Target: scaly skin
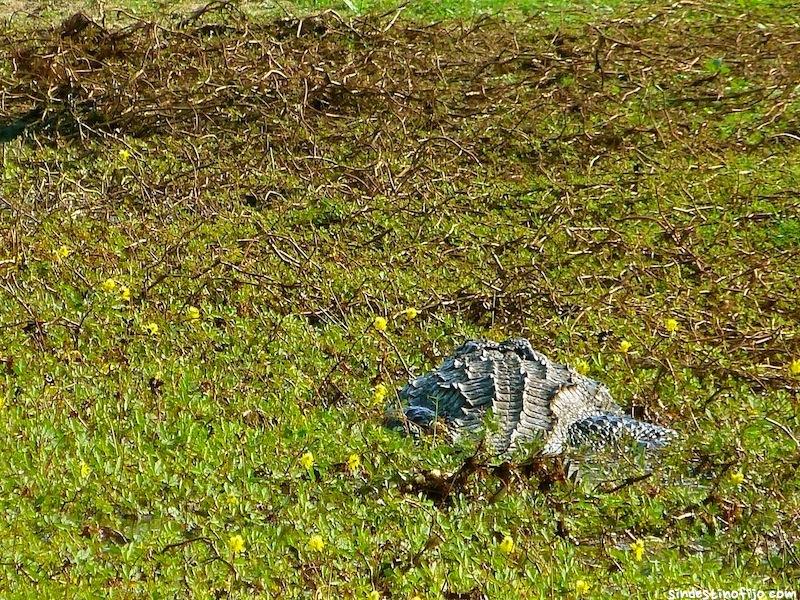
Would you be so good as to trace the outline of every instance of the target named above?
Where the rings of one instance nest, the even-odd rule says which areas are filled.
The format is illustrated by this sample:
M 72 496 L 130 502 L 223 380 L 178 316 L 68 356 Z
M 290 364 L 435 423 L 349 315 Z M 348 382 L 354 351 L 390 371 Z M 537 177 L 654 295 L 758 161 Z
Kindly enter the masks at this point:
M 535 439 L 543 439 L 543 455 L 559 455 L 571 448 L 586 446 L 597 448 L 629 438 L 647 449 L 657 449 L 666 445 L 675 434 L 672 430 L 626 416 L 604 385 L 580 374 L 570 367 L 552 361 L 532 348 L 528 339 L 513 339 L 500 343 L 485 341 L 468 341 L 431 373 L 416 378 L 400 391 L 402 416 L 395 423 L 403 422 L 412 430 L 430 428 L 435 422 L 443 422 L 452 438 L 480 431 L 487 411 L 491 409 L 497 424 L 497 432 L 490 435 L 491 446 L 499 454 L 510 452 Z

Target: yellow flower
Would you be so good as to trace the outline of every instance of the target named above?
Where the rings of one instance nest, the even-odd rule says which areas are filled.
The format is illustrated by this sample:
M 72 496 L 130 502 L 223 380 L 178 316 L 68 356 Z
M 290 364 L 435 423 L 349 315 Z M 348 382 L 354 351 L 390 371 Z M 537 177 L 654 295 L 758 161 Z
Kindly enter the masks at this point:
M 631 349 L 632 345 L 628 340 L 622 340 L 619 345 L 619 351 L 623 353 L 626 353 Z
M 387 319 L 381 316 L 374 317 L 373 325 L 375 329 L 382 332 L 386 331 L 387 327 Z
M 744 476 L 742 472 L 740 471 L 735 471 L 730 474 L 730 479 L 733 484 L 738 486 L 738 485 L 742 484 L 744 480 Z
M 313 454 L 309 452 L 304 453 L 299 460 L 300 465 L 305 469 L 309 470 L 313 467 L 315 462 Z
M 645 547 L 643 540 L 638 540 L 631 544 L 630 548 L 634 555 L 634 559 L 639 562 L 642 561 L 644 553 Z
M 186 308 L 186 313 L 189 320 L 200 320 L 200 310 L 194 306 L 190 306 Z
M 388 394 L 388 388 L 383 384 L 378 384 L 374 389 L 373 397 L 375 404 L 379 404 L 383 403 L 386 398 Z
M 348 458 L 347 463 L 349 470 L 354 473 L 358 471 L 361 465 L 360 457 L 356 454 L 351 454 Z
M 310 537 L 307 543 L 307 548 L 312 551 L 316 552 L 320 552 L 325 548 L 325 543 L 321 536 L 317 534 Z
M 580 579 L 575 582 L 575 591 L 576 595 L 580 596 L 586 594 L 589 590 L 590 586 L 585 580 Z
M 114 365 L 106 363 L 99 366 L 99 372 L 104 375 L 109 375 L 114 369 Z
M 507 535 L 503 539 L 500 543 L 499 548 L 501 552 L 507 555 L 511 554 L 514 550 L 515 545 L 514 541 L 512 537 Z
M 667 318 L 664 325 L 665 329 L 668 333 L 673 333 L 677 330 L 679 325 L 677 320 L 673 318 Z
M 126 162 L 130 157 L 131 155 L 128 149 L 121 149 L 118 154 L 119 158 L 122 162 Z
M 101 289 L 106 292 L 110 292 L 117 288 L 117 283 L 113 278 L 109 278 L 103 281 L 101 285 Z
M 232 493 L 231 493 L 227 495 L 227 502 L 230 506 L 234 506 L 238 505 L 239 501 L 239 500 L 238 496 Z
M 243 552 L 245 548 L 245 542 L 242 536 L 237 534 L 230 537 L 228 541 L 228 546 L 233 554 L 237 554 Z
M 150 322 L 144 326 L 144 330 L 151 335 L 155 335 L 159 333 L 159 328 L 157 324 L 153 322 Z
M 79 350 L 74 350 L 67 351 L 62 354 L 63 359 L 67 362 L 71 362 L 80 363 L 83 357 Z
M 87 479 L 91 473 L 92 471 L 91 467 L 85 462 L 81 460 L 80 467 L 80 475 L 81 479 Z
M 379 591 L 373 590 L 368 596 L 368 600 L 381 600 L 382 597 Z
M 125 286 L 121 286 L 119 291 L 120 299 L 126 302 L 130 300 L 131 298 L 131 292 L 129 287 Z
M 61 245 L 59 248 L 54 251 L 55 258 L 59 261 L 64 259 L 68 257 L 72 253 L 72 249 L 65 245 Z
M 789 370 L 792 375 L 796 376 L 800 375 L 800 359 L 796 359 L 791 362 L 789 366 Z
M 411 307 L 406 309 L 405 308 L 404 314 L 407 319 L 411 320 L 417 317 L 419 313 L 418 313 L 417 309 Z
M 575 369 L 579 374 L 583 375 L 587 375 L 590 371 L 590 365 L 585 359 L 580 359 L 575 362 Z

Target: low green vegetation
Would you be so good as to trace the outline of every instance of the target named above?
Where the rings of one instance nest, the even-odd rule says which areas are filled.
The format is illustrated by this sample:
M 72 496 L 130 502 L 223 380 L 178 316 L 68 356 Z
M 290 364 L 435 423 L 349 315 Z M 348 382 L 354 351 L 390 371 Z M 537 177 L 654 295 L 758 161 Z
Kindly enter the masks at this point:
M 0 230 L 0 587 L 4 597 L 227 597 L 406 598 L 667 597 L 669 589 L 794 589 L 798 572 L 800 331 L 798 305 L 800 111 L 798 19 L 777 3 L 613 3 L 610 8 L 536 3 L 411 3 L 403 14 L 356 0 L 340 14 L 294 17 L 219 4 L 152 23 L 122 14 L 113 24 L 81 18 L 12 19 L 2 32 Z M 654 461 L 652 475 L 570 484 L 557 460 L 509 466 L 468 445 L 450 445 L 435 437 L 413 439 L 382 427 L 385 406 L 409 377 L 433 367 L 466 338 L 526 336 L 539 349 L 606 382 L 619 402 L 680 433 L 680 441 Z M 502 8 L 514 11 L 512 20 L 477 14 Z M 290 14 L 317 8 L 297 3 Z

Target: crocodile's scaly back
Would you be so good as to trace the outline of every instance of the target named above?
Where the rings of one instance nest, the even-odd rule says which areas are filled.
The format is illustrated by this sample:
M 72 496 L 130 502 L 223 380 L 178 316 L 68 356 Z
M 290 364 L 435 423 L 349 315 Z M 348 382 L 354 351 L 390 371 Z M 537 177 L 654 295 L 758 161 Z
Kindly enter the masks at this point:
M 500 343 L 485 341 L 468 341 L 431 373 L 415 378 L 400 391 L 404 419 L 416 426 L 427 427 L 437 420 L 444 422 L 454 437 L 482 429 L 486 412 L 491 409 L 498 430 L 489 437 L 493 449 L 499 453 L 515 450 L 522 444 L 537 438 L 544 439 L 543 455 L 559 455 L 571 446 L 596 445 L 619 441 L 627 435 L 647 448 L 662 447 L 673 435 L 672 430 L 628 417 L 614 401 L 605 386 L 565 365 L 554 362 L 533 349 L 529 341 L 524 339 L 513 339 Z

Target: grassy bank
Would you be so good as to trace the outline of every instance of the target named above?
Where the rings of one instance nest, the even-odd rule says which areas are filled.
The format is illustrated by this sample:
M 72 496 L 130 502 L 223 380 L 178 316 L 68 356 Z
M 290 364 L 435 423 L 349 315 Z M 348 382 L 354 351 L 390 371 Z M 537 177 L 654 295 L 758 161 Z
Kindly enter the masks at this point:
M 471 4 L 452 20 L 443 3 L 433 15 L 347 12 L 302 18 L 221 8 L 148 22 L 122 15 L 113 24 L 77 18 L 61 24 L 53 14 L 11 22 L 2 32 L 0 128 L 3 175 L 0 184 L 0 444 L 0 588 L 17 597 L 62 595 L 65 586 L 86 597 L 319 597 L 454 598 L 663 596 L 670 588 L 791 589 L 797 574 L 800 352 L 797 304 L 800 185 L 799 23 L 778 4 L 659 4 L 585 10 L 517 4 L 514 20 L 473 16 Z M 435 364 L 465 338 L 518 336 L 606 382 L 618 400 L 682 435 L 648 478 L 573 486 L 562 480 L 558 463 L 500 469 L 490 457 L 432 439 L 414 441 L 382 428 L 385 394 Z M 467 465 L 471 474 L 450 488 L 446 477 Z M 378 315 L 389 322 L 385 332 L 373 327 Z

